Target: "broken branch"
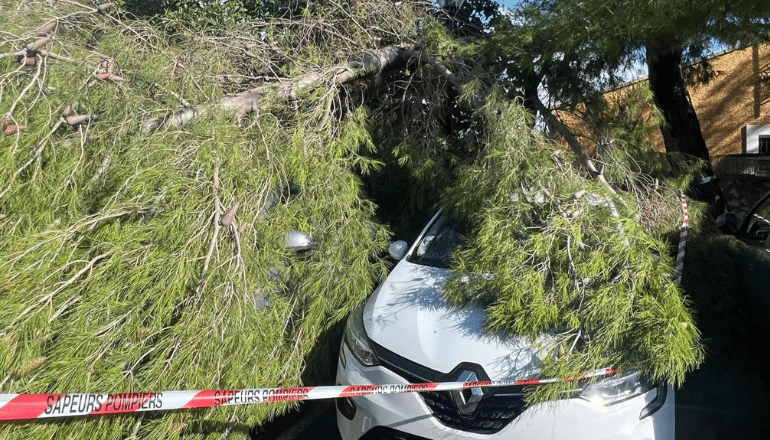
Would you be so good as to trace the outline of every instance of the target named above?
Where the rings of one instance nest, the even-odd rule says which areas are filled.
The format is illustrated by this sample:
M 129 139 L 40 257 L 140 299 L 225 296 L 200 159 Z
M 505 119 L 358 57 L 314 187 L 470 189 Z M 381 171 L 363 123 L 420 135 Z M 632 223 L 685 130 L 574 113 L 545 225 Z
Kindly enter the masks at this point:
M 576 155 L 583 166 L 589 173 L 594 178 L 600 181 L 613 195 L 617 192 L 612 188 L 603 175 L 595 166 L 591 159 L 584 151 L 582 146 L 579 142 L 576 137 L 566 125 L 560 121 L 553 115 L 552 111 L 545 106 L 535 92 L 531 92 L 526 95 L 536 106 L 545 119 L 547 124 L 557 131 L 566 141 Z

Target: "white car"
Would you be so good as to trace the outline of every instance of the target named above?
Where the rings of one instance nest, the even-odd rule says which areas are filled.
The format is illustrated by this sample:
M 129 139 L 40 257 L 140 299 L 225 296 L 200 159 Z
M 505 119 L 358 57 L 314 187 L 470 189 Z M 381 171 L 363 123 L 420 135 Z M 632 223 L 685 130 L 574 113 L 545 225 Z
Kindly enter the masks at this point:
M 338 385 L 397 384 L 423 382 L 459 382 L 483 380 L 507 380 L 537 377 L 539 360 L 532 344 L 521 338 L 491 334 L 483 329 L 484 311 L 471 305 L 461 308 L 452 307 L 443 300 L 442 287 L 448 278 L 449 254 L 463 239 L 455 223 L 440 212 L 433 217 L 409 250 L 405 242 L 395 242 L 390 249 L 391 256 L 399 261 L 387 278 L 373 293 L 364 306 L 354 311 L 348 321 L 339 357 L 336 380 Z M 674 392 L 669 386 L 649 384 L 633 371 L 603 378 L 573 395 L 557 401 L 525 407 L 522 386 L 467 389 L 463 391 L 374 395 L 337 399 L 337 423 L 344 440 L 496 439 L 538 440 L 551 439 L 674 439 Z

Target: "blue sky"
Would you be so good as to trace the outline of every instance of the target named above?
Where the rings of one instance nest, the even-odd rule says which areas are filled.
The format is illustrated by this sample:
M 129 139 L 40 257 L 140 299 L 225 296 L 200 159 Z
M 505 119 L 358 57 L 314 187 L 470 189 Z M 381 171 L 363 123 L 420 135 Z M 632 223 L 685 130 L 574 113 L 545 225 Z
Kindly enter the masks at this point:
M 646 76 L 647 72 L 646 65 L 640 62 L 639 64 L 630 69 L 622 73 L 623 78 L 627 81 Z M 523 0 L 494 0 L 502 6 L 512 7 L 520 3 Z
M 519 3 L 520 3 L 520 0 L 495 0 L 502 6 L 506 6 L 510 7 Z

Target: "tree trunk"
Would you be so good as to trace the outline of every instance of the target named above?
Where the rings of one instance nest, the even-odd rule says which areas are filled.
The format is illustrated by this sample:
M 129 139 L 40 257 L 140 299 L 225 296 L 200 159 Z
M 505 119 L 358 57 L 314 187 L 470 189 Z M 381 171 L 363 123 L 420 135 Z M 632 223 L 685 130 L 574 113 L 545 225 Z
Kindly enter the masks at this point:
M 657 42 L 647 43 L 646 50 L 650 88 L 653 94 L 655 104 L 664 116 L 665 124 L 660 127 L 664 140 L 667 153 L 685 153 L 706 160 L 706 174 L 710 176 L 714 174 L 709 161 L 709 154 L 697 115 L 694 109 L 681 72 L 682 48 L 669 42 Z M 687 194 L 694 199 L 709 203 L 711 216 L 715 217 L 724 212 L 726 205 L 724 196 L 717 182 L 712 180 L 708 183 L 693 182 Z
M 562 136 L 574 152 L 581 163 L 591 176 L 601 182 L 611 193 L 615 194 L 616 192 L 607 181 L 602 172 L 598 170 L 589 156 L 585 153 L 583 148 L 572 131 L 562 122 L 554 116 L 552 111 L 545 106 L 539 98 L 535 89 L 528 89 L 526 97 L 532 105 L 534 105 L 545 120 L 547 125 Z
M 693 106 L 682 75 L 680 67 L 682 56 L 682 49 L 665 42 L 649 43 L 646 48 L 650 88 L 653 93 L 655 105 L 661 110 L 666 123 L 661 128 L 667 152 L 677 152 L 689 154 L 707 160 L 709 155 L 701 130 L 698 118 Z

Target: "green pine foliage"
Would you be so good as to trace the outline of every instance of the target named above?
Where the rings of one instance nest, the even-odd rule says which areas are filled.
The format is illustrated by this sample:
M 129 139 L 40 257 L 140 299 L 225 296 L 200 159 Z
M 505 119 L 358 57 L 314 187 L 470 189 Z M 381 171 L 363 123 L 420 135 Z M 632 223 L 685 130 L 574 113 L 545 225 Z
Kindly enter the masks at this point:
M 193 2 L 181 0 L 119 0 L 115 3 L 127 12 L 135 16 L 154 19 L 165 18 L 170 18 L 178 20 L 188 27 L 198 28 L 215 27 L 219 28 L 252 19 L 268 16 L 289 16 L 302 10 L 306 5 L 306 1 L 288 0 L 198 0 Z
M 653 103 L 652 93 L 645 83 L 639 83 L 609 94 L 609 98 L 596 99 L 593 105 L 584 105 L 573 111 L 588 129 L 583 139 L 595 160 L 604 165 L 604 176 L 613 187 L 633 196 L 636 212 L 636 219 L 650 234 L 670 234 L 682 215 L 678 192 L 685 191 L 705 173 L 706 161 L 681 153 L 658 153 L 651 148 L 655 134 L 665 122 L 663 117 Z M 689 199 L 689 208 L 691 214 L 690 230 L 696 232 L 701 231 L 703 214 L 707 207 L 705 203 Z
M 675 283 L 674 262 L 665 237 L 641 226 L 636 215 L 636 200 L 630 192 L 609 193 L 603 186 L 580 172 L 571 156 L 565 156 L 561 148 L 528 128 L 528 117 L 518 105 L 504 102 L 493 95 L 481 112 L 488 122 L 489 140 L 486 153 L 476 164 L 460 169 L 456 184 L 446 192 L 443 202 L 453 214 L 467 220 L 471 226 L 467 242 L 453 254 L 453 276 L 448 285 L 448 299 L 458 305 L 472 301 L 488 309 L 487 328 L 528 337 L 539 345 L 544 377 L 567 377 L 609 366 L 639 370 L 654 380 L 682 384 L 686 372 L 699 365 L 704 353 L 686 300 Z M 530 402 L 552 400 L 577 383 L 569 382 L 531 389 Z M 666 226 L 674 230 L 681 215 Z
M 231 114 L 202 113 L 194 124 L 180 127 L 165 125 L 147 134 L 146 121 L 173 115 L 180 107 L 176 94 L 201 109 L 239 86 L 230 80 L 240 56 L 213 38 L 182 31 L 171 37 L 140 22 L 126 22 L 67 3 L 51 9 L 32 2 L 2 2 L 3 28 L 0 53 L 15 51 L 36 38 L 35 29 L 58 16 L 54 39 L 45 47 L 74 61 L 38 57 L 39 68 L 19 66 L 15 57 L 0 58 L 0 111 L 27 127 L 21 133 L 0 137 L 0 361 L 0 393 L 130 392 L 160 390 L 298 386 L 309 369 L 328 376 L 334 365 L 307 365 L 310 352 L 338 348 L 323 346 L 323 336 L 363 300 L 387 265 L 380 257 L 390 233 L 374 220 L 374 205 L 362 197 L 360 174 L 378 165 L 363 154 L 372 148 L 365 107 L 347 113 L 328 130 L 318 130 L 310 124 L 322 103 L 311 94 L 295 110 L 281 104 L 239 122 Z M 0 436 L 16 438 L 175 438 L 204 434 L 218 439 L 227 430 L 232 438 L 247 438 L 249 430 L 289 408 L 281 403 L 213 409 L 0 426 Z M 285 247 L 284 236 L 295 229 L 308 233 L 317 245 L 300 256 Z M 126 81 L 97 80 L 93 70 L 107 58 L 115 61 L 115 73 Z M 72 126 L 62 119 L 66 107 L 77 101 L 77 115 L 95 115 L 89 123 Z M 225 212 L 239 205 L 231 224 L 224 220 Z
M 609 106 L 594 115 L 596 133 L 604 140 L 594 156 L 615 192 L 588 177 L 566 149 L 533 129 L 533 119 L 513 97 L 522 86 L 499 77 L 506 63 L 498 57 L 520 53 L 460 44 L 432 17 L 428 2 L 311 2 L 296 16 L 245 22 L 241 16 L 221 19 L 231 27 L 205 30 L 209 22 L 187 24 L 158 17 L 152 22 L 121 20 L 121 13 L 102 13 L 69 0 L 53 7 L 37 2 L 0 1 L 0 11 L 8 24 L 0 38 L 0 71 L 0 115 L 10 117 L 3 127 L 25 125 L 25 129 L 0 137 L 0 387 L 1 393 L 124 392 L 158 390 L 296 386 L 330 372 L 327 336 L 368 293 L 389 266 L 381 257 L 391 234 L 381 222 L 383 199 L 404 225 L 439 203 L 474 226 L 466 244 L 456 252 L 447 295 L 457 305 L 472 301 L 488 310 L 488 329 L 530 337 L 542 345 L 543 375 L 565 377 L 601 367 L 638 368 L 651 378 L 678 384 L 703 356 L 686 298 L 674 283 L 673 259 L 665 235 L 679 227 L 676 192 L 696 176 L 695 167 L 648 154 L 647 125 L 638 124 L 643 98 L 621 109 Z M 2 437 L 125 438 L 247 437 L 249 429 L 287 410 L 288 403 L 0 426 Z M 411 55 L 379 75 L 340 85 L 332 83 L 337 67 L 366 50 L 397 44 Z M 35 56 L 35 66 L 21 66 L 14 53 L 37 38 L 37 28 L 53 19 L 57 25 L 44 49 L 62 56 Z M 213 105 L 224 97 L 249 90 L 264 93 L 253 113 L 232 115 Z M 295 253 L 284 244 L 287 232 L 306 231 L 315 243 L 307 252 Z M 647 200 L 666 201 L 666 215 L 639 216 Z M 554 399 L 564 387 L 533 388 L 530 402 Z M 286 94 L 296 78 L 324 78 Z M 442 63 L 464 87 L 459 91 L 436 66 Z M 192 124 L 171 123 L 194 109 L 197 113 Z M 119 79 L 103 75 L 108 67 Z

